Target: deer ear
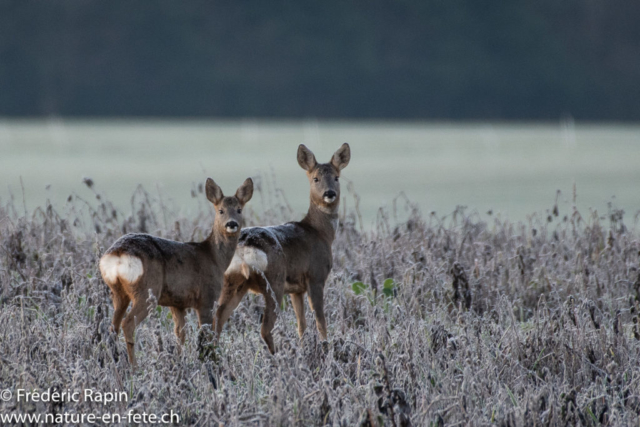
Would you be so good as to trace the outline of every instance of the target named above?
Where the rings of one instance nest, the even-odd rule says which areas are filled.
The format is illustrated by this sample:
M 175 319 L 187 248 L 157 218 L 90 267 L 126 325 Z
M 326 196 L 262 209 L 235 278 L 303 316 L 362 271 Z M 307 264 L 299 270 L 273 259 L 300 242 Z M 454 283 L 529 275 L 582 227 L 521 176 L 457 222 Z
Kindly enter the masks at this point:
M 235 195 L 239 202 L 243 205 L 247 203 L 252 197 L 253 193 L 253 182 L 251 178 L 247 178 L 241 186 L 237 190 Z
M 344 143 L 333 155 L 331 160 L 331 164 L 339 171 L 343 169 L 349 164 L 350 158 L 350 148 L 348 144 Z
M 300 144 L 298 148 L 297 157 L 298 162 L 301 167 L 302 168 L 307 171 L 310 171 L 318 164 L 314 155 L 304 144 Z
M 207 178 L 206 185 L 206 195 L 209 201 L 215 205 L 220 203 L 224 197 L 223 193 L 221 189 L 211 178 Z

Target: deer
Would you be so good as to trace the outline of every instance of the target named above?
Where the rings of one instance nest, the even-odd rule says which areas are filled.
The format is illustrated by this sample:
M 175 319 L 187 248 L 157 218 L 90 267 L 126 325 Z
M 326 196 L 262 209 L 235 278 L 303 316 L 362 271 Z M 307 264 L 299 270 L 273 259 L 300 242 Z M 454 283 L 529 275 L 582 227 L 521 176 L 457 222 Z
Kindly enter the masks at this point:
M 200 242 L 179 242 L 141 233 L 133 233 L 122 236 L 104 253 L 99 262 L 99 268 L 103 279 L 110 289 L 114 310 L 111 329 L 117 336 L 122 325 L 130 364 L 136 368 L 136 360 L 134 348 L 134 330 L 148 315 L 149 305 L 147 300 L 152 293 L 159 305 L 169 307 L 174 321 L 174 331 L 180 343 L 184 346 L 186 309 L 191 308 L 196 312 L 199 326 L 212 325 L 214 305 L 220 295 L 224 273 L 232 260 L 240 235 L 243 207 L 253 196 L 253 181 L 248 177 L 232 197 L 225 197 L 221 188 L 209 177 L 205 186 L 207 199 L 215 206 L 216 213 L 211 231 L 207 238 Z M 131 301 L 132 307 L 128 314 L 124 317 Z
M 324 289 L 327 278 L 332 268 L 332 246 L 338 227 L 338 210 L 340 198 L 340 173 L 350 162 L 350 147 L 346 142 L 333 155 L 329 163 L 318 163 L 313 153 L 303 143 L 298 147 L 297 162 L 305 171 L 310 184 L 310 204 L 306 216 L 300 221 L 274 226 L 246 228 L 242 230 L 234 256 L 224 276 L 223 286 L 216 315 L 215 336 L 220 337 L 223 326 L 248 291 L 263 295 L 265 299 L 265 310 L 262 318 L 261 335 L 272 355 L 276 352 L 271 331 L 277 318 L 277 310 L 285 293 L 289 295 L 297 319 L 298 333 L 301 340 L 306 328 L 304 295 L 307 294 L 309 305 L 314 314 L 318 333 L 323 341 L 327 341 L 327 329 L 324 311 Z

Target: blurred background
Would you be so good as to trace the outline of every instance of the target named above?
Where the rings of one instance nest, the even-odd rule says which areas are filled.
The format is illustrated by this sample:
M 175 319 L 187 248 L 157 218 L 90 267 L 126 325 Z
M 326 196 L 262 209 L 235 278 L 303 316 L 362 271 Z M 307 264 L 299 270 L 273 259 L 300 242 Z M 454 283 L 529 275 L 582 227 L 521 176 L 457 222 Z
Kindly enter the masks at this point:
M 366 221 L 374 221 L 379 208 L 408 197 L 426 212 L 450 213 L 459 205 L 516 219 L 551 210 L 560 189 L 559 201 L 570 206 L 574 199 L 581 210 L 595 209 L 605 214 L 611 205 L 635 215 L 640 209 L 640 43 L 640 2 L 593 0 L 491 2 L 474 0 L 381 2 L 179 1 L 69 0 L 46 2 L 0 0 L 0 202 L 15 201 L 31 210 L 46 203 L 63 204 L 72 192 L 88 198 L 92 193 L 81 181 L 89 176 L 98 188 L 125 211 L 138 184 L 188 212 L 204 200 L 204 196 L 191 197 L 191 190 L 210 175 L 230 194 L 249 175 L 275 180 L 296 212 L 303 213 L 308 203 L 308 183 L 296 160 L 297 144 L 306 143 L 323 162 L 345 141 L 352 145 L 352 162 L 343 174 L 360 198 L 360 206 Z

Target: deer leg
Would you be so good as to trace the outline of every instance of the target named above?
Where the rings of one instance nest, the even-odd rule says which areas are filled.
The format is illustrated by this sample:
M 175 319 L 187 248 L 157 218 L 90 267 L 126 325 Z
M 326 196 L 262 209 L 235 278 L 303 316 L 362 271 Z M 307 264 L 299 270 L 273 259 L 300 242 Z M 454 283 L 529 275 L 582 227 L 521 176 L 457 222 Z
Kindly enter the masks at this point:
M 246 293 L 247 293 L 247 289 L 234 292 L 233 291 L 225 292 L 224 290 L 219 302 L 220 303 L 216 313 L 216 328 L 215 326 L 216 335 L 219 336 L 222 330 L 223 326 L 237 307 Z
M 142 300 L 135 300 L 131 310 L 125 318 L 122 324 L 122 327 L 125 338 L 130 363 L 134 367 L 136 366 L 136 362 L 134 346 L 134 334 L 135 328 L 148 316 L 148 309 L 146 301 Z
M 297 319 L 298 329 L 298 333 L 301 340 L 306 328 L 305 309 L 304 304 L 303 294 L 289 294 L 292 304 Z
M 277 317 L 277 304 L 270 293 L 264 294 L 266 303 L 262 322 L 261 331 L 261 335 L 267 346 L 272 355 L 275 353 L 275 348 L 271 332 L 275 324 Z
M 113 318 L 112 323 L 112 330 L 115 332 L 116 336 L 119 334 L 120 328 L 122 321 L 130 302 L 130 297 L 123 291 L 120 288 L 118 293 L 112 289 L 111 294 L 114 310 Z
M 213 317 L 212 308 L 206 307 L 208 308 L 204 308 L 196 309 L 196 315 L 197 313 L 199 327 L 201 328 L 205 325 L 212 325 L 213 321 Z
M 327 335 L 326 322 L 324 313 L 323 290 L 323 283 L 319 283 L 315 286 L 309 286 L 308 296 L 308 300 L 311 308 L 314 312 L 315 317 L 316 321 L 316 326 L 322 340 L 327 341 Z
M 186 310 L 184 309 L 173 307 L 169 307 L 170 311 L 171 311 L 174 323 L 174 331 L 176 336 L 181 344 L 184 345 L 185 339 L 186 334 L 184 329 L 185 325 L 185 320 Z

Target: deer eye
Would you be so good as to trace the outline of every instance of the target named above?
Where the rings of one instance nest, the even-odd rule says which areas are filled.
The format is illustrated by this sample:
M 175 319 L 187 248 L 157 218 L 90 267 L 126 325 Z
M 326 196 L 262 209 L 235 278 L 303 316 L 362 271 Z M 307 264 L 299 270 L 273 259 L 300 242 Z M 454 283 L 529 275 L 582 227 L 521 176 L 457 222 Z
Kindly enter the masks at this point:
M 217 211 L 221 214 L 224 214 L 224 211 L 222 210 Z
M 315 177 L 314 176 L 313 181 L 317 183 L 318 181 L 319 183 L 319 179 Z
M 243 209 L 238 209 L 237 212 L 239 214 L 241 214 L 242 210 Z
M 337 175 L 335 178 L 336 183 L 338 181 L 339 179 L 339 178 Z

